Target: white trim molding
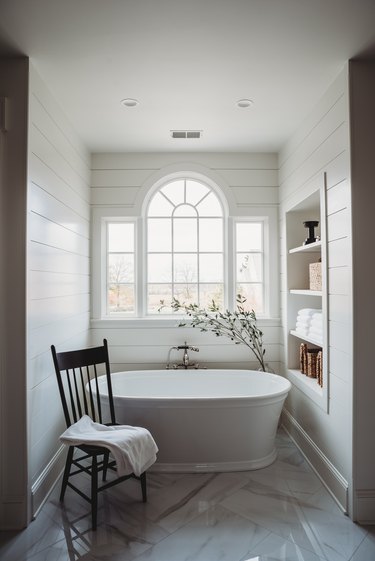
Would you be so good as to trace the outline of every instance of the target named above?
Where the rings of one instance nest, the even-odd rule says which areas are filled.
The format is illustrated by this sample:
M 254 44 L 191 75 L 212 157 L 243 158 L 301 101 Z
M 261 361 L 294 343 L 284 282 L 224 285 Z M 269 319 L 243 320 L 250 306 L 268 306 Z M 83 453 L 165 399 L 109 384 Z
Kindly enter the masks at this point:
M 349 486 L 347 481 L 320 449 L 298 422 L 285 408 L 282 414 L 282 423 L 284 428 L 324 485 L 341 508 L 347 514 L 349 510 L 348 499 L 348 492 Z
M 57 482 L 65 466 L 66 447 L 65 445 L 61 445 L 57 452 L 46 466 L 32 486 L 31 488 L 32 510 L 32 518 L 34 519 L 38 514 Z

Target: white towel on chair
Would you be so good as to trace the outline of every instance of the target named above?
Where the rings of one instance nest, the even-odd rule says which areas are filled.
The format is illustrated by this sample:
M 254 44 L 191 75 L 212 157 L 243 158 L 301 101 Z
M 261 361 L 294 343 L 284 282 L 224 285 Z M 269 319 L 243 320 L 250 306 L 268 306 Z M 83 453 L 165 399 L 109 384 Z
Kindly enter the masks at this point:
M 110 450 L 116 462 L 117 471 L 119 476 L 127 475 L 133 473 L 138 477 L 151 466 L 156 460 L 157 446 L 150 432 L 146 428 L 125 425 L 107 426 L 94 422 L 89 416 L 84 415 L 81 419 L 72 425 L 60 436 L 60 440 L 64 443 L 70 445 L 84 445 L 101 446 Z

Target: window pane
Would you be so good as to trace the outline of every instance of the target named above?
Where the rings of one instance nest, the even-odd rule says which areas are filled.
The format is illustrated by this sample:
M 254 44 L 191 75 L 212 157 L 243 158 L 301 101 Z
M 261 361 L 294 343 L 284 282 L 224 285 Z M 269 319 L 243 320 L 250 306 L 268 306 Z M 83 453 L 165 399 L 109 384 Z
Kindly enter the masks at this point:
M 180 302 L 185 304 L 196 303 L 198 302 L 198 289 L 196 284 L 174 284 L 174 295 Z
M 200 216 L 222 216 L 223 213 L 221 205 L 216 195 L 212 191 L 202 202 L 197 205 L 197 209 Z
M 184 180 L 179 180 L 168 184 L 164 186 L 161 190 L 170 201 L 175 205 L 181 204 L 185 202 L 184 195 Z
M 197 251 L 197 219 L 188 218 L 184 219 L 183 218 L 173 219 L 173 235 L 174 251 L 179 252 L 191 252 Z
M 122 283 L 126 282 L 129 283 L 134 282 L 134 254 L 109 254 L 108 259 L 108 281 L 111 283 Z
M 264 312 L 263 295 L 263 289 L 261 284 L 248 284 L 242 283 L 237 285 L 237 294 L 241 294 L 242 296 L 246 298 L 246 302 L 244 306 L 246 310 L 253 310 L 258 314 Z
M 199 250 L 202 251 L 212 252 L 223 251 L 223 219 L 199 219 Z
M 134 252 L 134 223 L 108 223 L 108 252 Z
M 110 284 L 108 288 L 108 313 L 134 313 L 135 309 L 135 304 L 134 285 L 114 284 Z
M 184 282 L 186 283 L 197 282 L 197 273 L 198 275 L 197 266 L 197 255 L 185 254 L 174 254 L 174 282 Z
M 262 282 L 262 258 L 261 254 L 257 253 L 241 253 L 237 255 L 237 282 Z
M 171 282 L 172 278 L 172 259 L 171 255 L 161 254 L 150 254 L 148 257 L 148 282 L 156 283 L 163 282 Z
M 262 223 L 242 223 L 240 222 L 236 224 L 236 248 L 238 252 L 244 252 L 254 250 L 262 251 Z
M 186 183 L 186 202 L 195 205 L 199 203 L 205 195 L 209 192 L 209 188 L 197 181 L 192 181 L 188 180 Z
M 172 313 L 172 310 L 169 305 L 171 301 L 172 295 L 172 288 L 170 284 L 148 284 L 147 307 L 148 313 L 153 313 L 157 314 L 161 313 L 168 314 Z M 163 300 L 166 305 L 159 313 L 158 311 L 161 305 L 160 300 Z
M 218 305 L 222 310 L 224 303 L 224 288 L 223 284 L 201 284 L 199 287 L 199 302 L 201 307 L 206 307 L 212 304 L 212 300 L 214 300 L 216 305 Z
M 162 194 L 158 192 L 152 199 L 148 208 L 148 216 L 169 216 L 172 214 L 174 207 Z
M 171 251 L 172 247 L 172 223 L 171 219 L 165 218 L 167 219 L 148 219 L 148 250 L 151 252 L 167 252 Z
M 177 207 L 173 215 L 175 217 L 187 217 L 191 216 L 195 217 L 197 216 L 197 212 L 193 206 L 186 204 L 182 204 Z
M 200 282 L 223 282 L 223 255 L 207 254 L 200 254 L 199 259 L 199 278 Z

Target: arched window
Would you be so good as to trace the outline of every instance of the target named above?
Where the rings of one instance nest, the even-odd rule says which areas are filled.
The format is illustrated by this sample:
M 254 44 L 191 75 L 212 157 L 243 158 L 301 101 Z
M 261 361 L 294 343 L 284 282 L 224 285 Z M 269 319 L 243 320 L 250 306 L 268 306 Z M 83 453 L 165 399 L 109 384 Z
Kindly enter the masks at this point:
M 196 303 L 203 307 L 213 300 L 221 306 L 224 302 L 224 248 L 225 244 L 224 219 L 224 211 L 220 200 L 212 188 L 200 181 L 188 179 L 178 179 L 165 184 L 156 191 L 149 202 L 146 215 L 147 293 L 147 314 L 156 313 L 160 307 L 160 301 L 164 300 L 167 306 L 162 310 L 166 313 L 171 311 L 168 304 L 173 297 L 185 303 Z
M 237 293 L 246 297 L 246 308 L 255 310 L 258 316 L 266 316 L 270 309 L 270 265 L 269 218 L 253 211 L 251 217 L 242 213 L 238 216 L 233 215 L 234 206 L 230 207 L 219 187 L 210 178 L 197 173 L 183 175 L 174 173 L 161 177 L 144 191 L 129 215 L 124 215 L 124 208 L 100 208 L 94 213 L 93 234 L 93 310 L 94 318 L 140 318 L 165 315 L 171 312 L 170 303 L 173 297 L 184 303 L 195 303 L 205 308 L 213 300 L 222 308 L 234 309 Z M 160 313 L 162 299 L 165 305 Z M 276 214 L 273 225 L 275 235 Z

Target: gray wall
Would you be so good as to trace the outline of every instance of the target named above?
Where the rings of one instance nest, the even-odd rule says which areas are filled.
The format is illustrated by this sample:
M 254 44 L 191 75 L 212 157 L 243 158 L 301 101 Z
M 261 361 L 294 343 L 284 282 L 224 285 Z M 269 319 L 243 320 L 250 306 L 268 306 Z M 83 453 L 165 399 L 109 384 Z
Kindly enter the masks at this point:
M 0 132 L 0 305 L 0 506 L 0 528 L 7 529 L 23 528 L 27 522 L 28 491 L 27 486 L 27 437 L 26 414 L 26 217 L 27 135 L 28 89 L 28 60 L 24 58 L 0 59 L 0 96 L 7 96 L 7 132 Z
M 375 60 L 370 61 L 354 61 L 350 63 L 350 84 L 351 134 L 352 201 L 353 245 L 353 335 L 354 429 L 353 434 L 354 448 L 353 452 L 354 474 L 354 505 L 356 518 L 360 521 L 375 523 L 375 441 L 374 437 L 375 419 L 375 380 L 373 347 L 374 342 L 375 293 L 374 288 L 375 268 L 374 253 L 372 249 L 372 231 L 374 223 L 375 201 L 374 169 L 375 147 Z

